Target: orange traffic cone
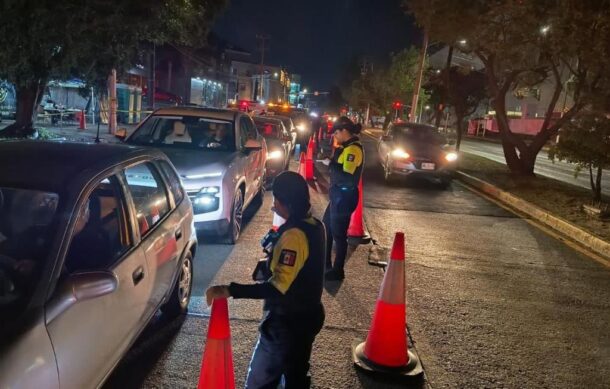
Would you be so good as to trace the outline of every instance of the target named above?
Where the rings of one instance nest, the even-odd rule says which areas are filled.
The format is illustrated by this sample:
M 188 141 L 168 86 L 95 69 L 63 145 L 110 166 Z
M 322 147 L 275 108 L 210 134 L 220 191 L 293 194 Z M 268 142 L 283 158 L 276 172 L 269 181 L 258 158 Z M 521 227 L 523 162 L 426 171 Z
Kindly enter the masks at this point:
M 79 118 L 79 130 L 86 130 L 86 120 L 85 111 L 83 110 L 81 110 Z
M 305 158 L 305 174 L 304 178 L 307 180 L 313 180 L 315 179 L 314 174 L 313 157 L 309 158 Z
M 284 224 L 286 220 L 280 216 L 275 212 L 274 211 L 274 215 L 272 224 L 272 228 L 275 232 L 276 231 Z
M 314 138 L 310 137 L 307 147 L 306 159 L 313 159 L 314 149 L 314 144 L 313 139 Z
M 354 212 L 352 213 L 350 223 L 348 230 L 348 239 L 351 244 L 367 244 L 371 242 L 371 237 L 365 229 L 363 215 L 363 182 L 361 177 L 358 188 L 359 190 L 359 199 L 358 204 Z
M 226 298 L 221 298 L 213 300 L 211 316 L 209 324 L 206 343 L 202 361 L 201 371 L 198 385 L 198 389 L 235 389 L 234 376 L 234 371 L 230 335 L 230 331 L 228 311 L 228 304 Z
M 404 233 L 397 232 L 394 239 L 389 265 L 385 273 L 376 305 L 370 329 L 366 341 L 357 345 L 353 349 L 354 364 L 364 370 L 397 375 L 414 377 L 422 374 L 423 370 L 417 355 L 408 349 L 406 333 L 405 278 L 405 256 Z

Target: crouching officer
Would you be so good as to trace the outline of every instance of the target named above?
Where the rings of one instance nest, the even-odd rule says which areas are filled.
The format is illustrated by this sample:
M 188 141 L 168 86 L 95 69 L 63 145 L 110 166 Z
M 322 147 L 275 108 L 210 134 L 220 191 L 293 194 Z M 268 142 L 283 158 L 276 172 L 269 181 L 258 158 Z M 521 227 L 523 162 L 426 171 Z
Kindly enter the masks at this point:
M 324 214 L 323 219 L 327 233 L 326 271 L 325 278 L 329 280 L 344 280 L 344 267 L 348 244 L 347 235 L 352 213 L 356 209 L 359 199 L 359 193 L 358 188 L 364 164 L 364 151 L 357 135 L 359 134 L 362 128 L 360 124 L 354 124 L 348 117 L 340 117 L 333 126 L 334 136 L 340 146 L 334 153 L 331 159 L 324 162 L 329 165 L 330 176 L 329 203 Z M 334 265 L 331 260 L 332 243 L 334 239 L 336 255 Z
M 208 306 L 213 298 L 222 297 L 264 299 L 264 316 L 259 328 L 259 337 L 250 364 L 246 381 L 246 388 L 276 388 L 283 377 L 285 388 L 310 388 L 309 361 L 313 342 L 323 325 L 325 315 L 321 300 L 323 285 L 326 240 L 324 225 L 310 214 L 310 198 L 307 183 L 299 174 L 287 171 L 277 176 L 273 182 L 272 191 L 274 198 L 273 210 L 287 221 L 276 232 L 270 231 L 261 242 L 265 251 L 270 254 L 263 273 L 267 273 L 263 282 L 255 284 L 239 284 L 234 282 L 229 285 L 213 286 L 206 291 Z

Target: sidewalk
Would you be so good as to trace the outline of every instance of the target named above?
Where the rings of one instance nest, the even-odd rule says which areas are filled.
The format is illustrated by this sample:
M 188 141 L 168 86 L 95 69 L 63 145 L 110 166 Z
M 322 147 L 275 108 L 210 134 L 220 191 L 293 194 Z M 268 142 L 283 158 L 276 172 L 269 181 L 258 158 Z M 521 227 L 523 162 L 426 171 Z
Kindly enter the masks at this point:
M 77 124 L 65 123 L 61 126 L 55 125 L 35 124 L 35 128 L 42 132 L 49 132 L 53 138 L 57 138 L 59 140 L 63 140 L 77 142 L 94 142 L 97 136 L 98 125 L 87 124 L 87 128 L 84 130 L 80 130 Z M 100 124 L 99 129 L 99 137 L 101 143 L 120 143 L 120 140 L 108 133 L 108 124 Z M 129 134 L 135 129 L 136 125 L 119 124 L 117 128 L 126 128 Z M 0 131 L 14 122 L 12 121 L 3 120 L 0 124 Z

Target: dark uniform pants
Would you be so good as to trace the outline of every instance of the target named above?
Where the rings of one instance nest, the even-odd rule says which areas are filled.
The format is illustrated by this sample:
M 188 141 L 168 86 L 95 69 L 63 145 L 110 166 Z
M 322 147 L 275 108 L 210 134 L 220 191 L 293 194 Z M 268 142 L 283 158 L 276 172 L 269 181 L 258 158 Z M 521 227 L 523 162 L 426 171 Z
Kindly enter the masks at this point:
M 309 363 L 312 347 L 315 337 L 320 331 L 323 325 L 325 316 L 322 304 L 317 308 L 307 313 L 291 314 L 278 314 L 271 311 L 267 313 L 260 326 L 260 335 L 251 360 L 246 381 L 246 389 L 257 389 L 276 388 L 282 380 L 286 389 L 310 388 Z
M 329 193 L 330 200 L 323 217 L 323 221 L 326 227 L 327 241 L 326 264 L 327 271 L 331 268 L 341 271 L 343 270 L 348 247 L 347 238 L 351 217 L 358 203 L 359 195 L 357 190 L 343 190 L 332 186 Z M 332 245 L 334 240 L 336 254 L 335 261 L 333 266 L 331 261 Z

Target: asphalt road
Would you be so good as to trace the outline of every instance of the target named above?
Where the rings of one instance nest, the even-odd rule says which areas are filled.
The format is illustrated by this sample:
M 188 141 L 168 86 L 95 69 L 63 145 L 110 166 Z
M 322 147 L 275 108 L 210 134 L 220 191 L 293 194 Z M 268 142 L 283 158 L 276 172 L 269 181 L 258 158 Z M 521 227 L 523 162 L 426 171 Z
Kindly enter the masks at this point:
M 582 170 L 575 178 L 574 174 L 577 167 L 573 164 L 561 161 L 554 162 L 549 159 L 547 151 L 541 150 L 537 157 L 534 173 L 540 175 L 545 176 L 589 189 L 591 188 L 589 174 L 588 170 Z M 464 139 L 459 150 L 484 157 L 504 164 L 506 163 L 501 145 L 496 143 Z M 605 195 L 610 196 L 610 171 L 604 170 L 602 177 L 602 191 Z
M 365 173 L 365 220 L 375 244 L 356 248 L 348 259 L 345 282 L 338 284 L 328 284 L 323 297 L 327 315 L 325 326 L 314 344 L 311 370 L 314 388 L 606 388 L 610 387 L 610 271 L 590 258 L 574 250 L 530 224 L 455 182 L 449 190 L 441 190 L 433 182 L 409 180 L 390 187 L 385 185 L 375 159 L 373 141 L 366 136 L 367 166 Z M 239 243 L 234 246 L 224 246 L 208 240 L 201 243 L 195 261 L 195 290 L 187 318 L 167 323 L 162 318 L 152 323 L 107 383 L 105 388 L 194 388 L 197 382 L 209 313 L 203 301 L 203 292 L 210 283 L 226 283 L 232 280 L 247 282 L 258 257 L 258 241 L 271 224 L 270 197 L 268 193 L 262 208 L 252 214 Z M 366 264 L 370 250 L 382 251 L 390 247 L 394 231 L 405 231 L 407 243 L 407 317 L 412 346 L 423 362 L 426 377 L 424 382 L 402 382 L 369 376 L 353 368 L 350 345 L 353 341 L 365 338 L 384 271 Z M 258 301 L 229 300 L 236 385 L 242 387 L 255 338 L 262 305 Z M 311 186 L 314 215 L 321 216 L 326 204 L 323 176 L 318 172 L 319 181 Z

